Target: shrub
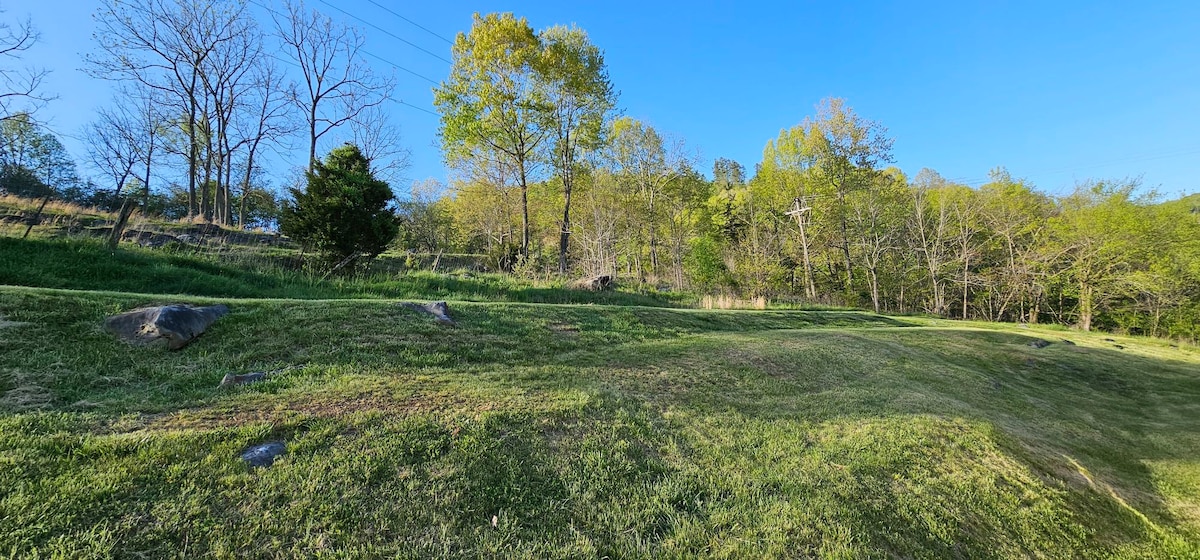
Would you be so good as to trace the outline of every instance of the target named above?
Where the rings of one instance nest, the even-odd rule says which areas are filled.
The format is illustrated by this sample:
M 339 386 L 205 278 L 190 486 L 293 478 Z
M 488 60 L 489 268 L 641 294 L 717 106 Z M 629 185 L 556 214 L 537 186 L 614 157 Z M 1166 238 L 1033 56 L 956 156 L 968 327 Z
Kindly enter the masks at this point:
M 304 190 L 290 189 L 295 202 L 284 208 L 280 222 L 280 230 L 306 247 L 319 252 L 331 260 L 340 260 L 360 252 L 372 257 L 384 251 L 399 231 L 394 213 L 388 206 L 394 196 L 388 184 L 374 177 L 371 172 L 369 162 L 355 145 L 347 144 L 330 152 L 324 162 L 315 162 L 313 171 L 306 174 L 308 187 Z

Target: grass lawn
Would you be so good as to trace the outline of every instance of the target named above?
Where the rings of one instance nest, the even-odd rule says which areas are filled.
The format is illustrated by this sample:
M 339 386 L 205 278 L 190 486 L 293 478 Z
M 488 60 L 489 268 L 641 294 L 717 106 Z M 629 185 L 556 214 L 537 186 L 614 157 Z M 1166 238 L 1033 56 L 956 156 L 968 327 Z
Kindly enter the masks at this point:
M 0 554 L 22 557 L 324 557 L 687 558 L 698 557 L 957 558 L 1200 558 L 1200 350 L 1148 339 L 832 311 L 709 311 L 630 306 L 450 302 L 459 327 L 446 327 L 385 299 L 235 299 L 0 287 Z M 103 317 L 147 303 L 227 303 L 233 311 L 182 352 L 128 346 L 101 330 Z M 250 468 L 238 456 L 248 445 L 283 440 L 288 451 L 270 468 Z M 68 288 L 150 291 L 116 278 L 92 284 L 77 273 L 30 283 Z M 296 297 L 295 288 L 236 278 L 247 297 Z M 218 390 L 222 375 L 281 369 L 260 384 Z M 5 264 L 5 283 L 37 267 Z M 1054 343 L 1042 350 L 1028 346 L 1037 336 Z M 320 285 L 302 297 L 328 297 Z

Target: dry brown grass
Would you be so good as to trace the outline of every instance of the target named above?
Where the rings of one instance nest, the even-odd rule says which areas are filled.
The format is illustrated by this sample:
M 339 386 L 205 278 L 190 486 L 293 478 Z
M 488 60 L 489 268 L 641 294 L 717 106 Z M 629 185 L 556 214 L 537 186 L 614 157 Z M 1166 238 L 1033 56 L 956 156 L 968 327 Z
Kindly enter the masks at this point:
M 46 205 L 42 212 L 47 215 L 82 216 L 86 215 L 111 219 L 115 219 L 114 213 L 92 207 L 88 207 L 73 203 L 51 200 Z M 41 205 L 41 199 L 31 199 L 3 193 L 0 197 L 0 209 L 8 209 L 10 213 L 35 213 Z
M 725 295 L 713 296 L 706 295 L 701 300 L 700 304 L 703 309 L 720 309 L 724 310 L 737 309 L 754 309 L 763 310 L 767 308 L 769 304 L 769 300 L 764 297 L 755 297 L 748 300 Z

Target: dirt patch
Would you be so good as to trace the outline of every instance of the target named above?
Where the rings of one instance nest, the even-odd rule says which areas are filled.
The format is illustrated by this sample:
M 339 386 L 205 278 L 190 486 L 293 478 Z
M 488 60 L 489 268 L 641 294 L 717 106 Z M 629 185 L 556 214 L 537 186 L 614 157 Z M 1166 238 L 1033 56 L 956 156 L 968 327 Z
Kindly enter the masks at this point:
M 580 332 L 580 328 L 575 325 L 564 323 L 552 323 L 547 326 L 554 333 L 565 336 L 578 336 Z
M 13 372 L 13 387 L 5 392 L 0 397 L 0 410 L 7 410 L 17 412 L 41 409 L 50 406 L 54 400 L 53 393 L 47 388 L 40 384 L 40 378 L 19 372 Z
M 4 316 L 0 315 L 0 329 L 9 328 L 14 328 L 26 326 L 30 325 L 31 323 L 12 321 L 7 320 Z

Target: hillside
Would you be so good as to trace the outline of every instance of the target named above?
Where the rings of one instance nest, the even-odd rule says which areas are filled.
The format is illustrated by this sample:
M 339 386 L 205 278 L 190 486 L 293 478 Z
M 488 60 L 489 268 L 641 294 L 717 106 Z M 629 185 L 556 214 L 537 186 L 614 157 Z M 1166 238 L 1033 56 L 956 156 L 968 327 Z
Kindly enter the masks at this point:
M 1200 351 L 1150 339 L 840 311 L 713 311 L 622 305 L 450 301 L 457 328 L 397 306 L 395 291 L 354 298 L 318 284 L 303 300 L 242 277 L 248 299 L 162 295 L 97 271 L 93 285 L 64 271 L 40 287 L 0 287 L 0 552 L 16 556 L 105 557 L 683 557 L 972 558 L 1194 558 L 1200 551 Z M 178 352 L 129 346 L 102 330 L 103 317 L 149 303 L 226 303 L 232 311 L 192 345 Z M 238 457 L 248 446 L 278 439 L 288 450 L 271 467 L 251 468 Z M 172 270 L 148 255 L 122 252 L 127 277 L 146 277 Z M 273 371 L 262 383 L 218 389 L 223 375 Z M 4 282 L 12 283 L 23 266 L 6 262 Z M 163 284 L 165 293 L 186 293 L 193 285 Z

